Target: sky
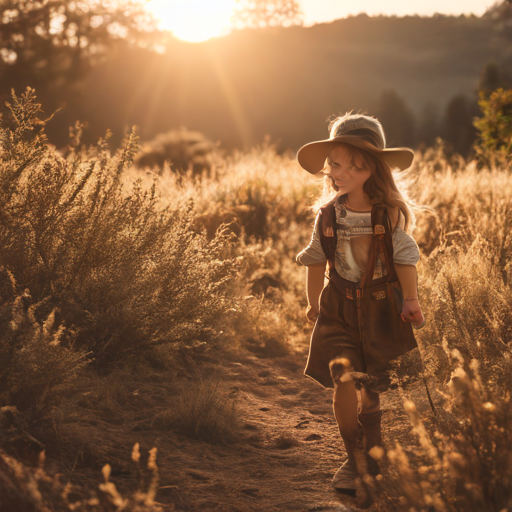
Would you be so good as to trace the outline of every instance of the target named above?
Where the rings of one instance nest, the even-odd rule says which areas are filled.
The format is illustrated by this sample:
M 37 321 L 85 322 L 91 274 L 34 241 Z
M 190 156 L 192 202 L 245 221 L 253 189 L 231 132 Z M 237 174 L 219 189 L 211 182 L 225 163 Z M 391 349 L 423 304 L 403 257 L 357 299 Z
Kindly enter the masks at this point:
M 446 14 L 468 14 L 472 13 L 478 16 L 484 13 L 486 9 L 494 4 L 495 0 L 298 0 L 304 13 L 305 25 L 331 21 L 351 15 L 355 15 L 365 11 L 369 16 L 381 14 L 400 16 L 418 14 L 422 16 L 430 16 L 436 12 Z M 161 21 L 161 27 L 172 31 L 179 38 L 193 42 L 203 41 L 229 32 L 230 19 L 237 0 L 149 0 L 148 7 Z

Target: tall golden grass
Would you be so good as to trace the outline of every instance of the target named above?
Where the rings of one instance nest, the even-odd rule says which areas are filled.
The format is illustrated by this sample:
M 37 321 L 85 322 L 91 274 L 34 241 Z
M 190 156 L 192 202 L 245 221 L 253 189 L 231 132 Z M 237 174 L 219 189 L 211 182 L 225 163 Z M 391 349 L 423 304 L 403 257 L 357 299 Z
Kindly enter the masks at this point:
M 302 171 L 291 154 L 279 155 L 269 142 L 249 152 L 214 156 L 211 170 L 200 175 L 136 169 L 132 164 L 137 148 L 136 135 L 130 135 L 121 150 L 112 156 L 104 139 L 94 148 L 81 147 L 78 132 L 65 157 L 47 145 L 38 117 L 39 111 L 32 90 L 19 97 L 14 98 L 1 130 L 0 177 L 0 283 L 2 306 L 0 310 L 0 407 L 17 408 L 26 432 L 69 462 L 76 458 L 75 446 L 79 439 L 83 457 L 92 467 L 108 456 L 110 447 L 128 442 L 122 428 L 111 429 L 113 417 L 126 426 L 142 421 L 148 428 L 181 431 L 210 442 L 236 442 L 236 421 L 227 421 L 237 405 L 224 398 L 221 381 L 197 378 L 197 361 L 225 350 L 251 349 L 262 355 L 283 355 L 307 345 L 310 328 L 306 323 L 304 274 L 293 257 L 310 239 L 313 217 L 312 207 L 323 185 Z M 501 511 L 512 508 L 511 364 L 512 185 L 507 167 L 485 168 L 456 156 L 448 160 L 439 145 L 416 157 L 414 166 L 402 181 L 409 198 L 432 209 L 418 211 L 414 234 L 423 252 L 419 268 L 420 297 L 428 324 L 418 333 L 424 375 L 438 396 L 437 416 L 421 416 L 408 397 L 405 403 L 416 437 L 407 445 L 390 444 L 383 479 L 374 482 L 376 510 Z M 188 378 L 186 402 L 196 405 L 186 408 L 180 386 Z M 400 371 L 412 373 L 413 363 L 405 361 Z M 105 447 L 91 441 L 104 435 Z M 208 403 L 208 422 L 204 414 L 205 398 Z M 134 399 L 142 389 L 145 400 Z M 150 425 L 143 417 L 158 418 Z M 20 459 L 27 454 L 11 450 Z

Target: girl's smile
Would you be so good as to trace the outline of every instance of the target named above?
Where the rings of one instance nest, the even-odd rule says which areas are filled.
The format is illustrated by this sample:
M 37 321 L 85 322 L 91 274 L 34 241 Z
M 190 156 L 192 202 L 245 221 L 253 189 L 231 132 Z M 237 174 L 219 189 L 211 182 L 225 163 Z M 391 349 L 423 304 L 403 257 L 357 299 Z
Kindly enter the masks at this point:
M 327 158 L 323 173 L 331 178 L 341 194 L 348 194 L 348 198 L 350 203 L 357 208 L 356 204 L 364 208 L 370 205 L 369 201 L 363 191 L 363 186 L 373 172 L 365 164 L 363 157 L 358 153 L 351 150 L 350 146 L 344 144 L 340 144 L 333 149 L 329 154 Z

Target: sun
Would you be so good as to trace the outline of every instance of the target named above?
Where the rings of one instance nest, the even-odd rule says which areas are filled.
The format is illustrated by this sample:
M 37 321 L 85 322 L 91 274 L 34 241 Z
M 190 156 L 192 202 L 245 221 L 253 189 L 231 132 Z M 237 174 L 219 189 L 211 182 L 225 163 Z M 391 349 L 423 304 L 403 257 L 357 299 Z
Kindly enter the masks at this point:
M 150 0 L 147 4 L 147 9 L 155 15 L 160 21 L 160 27 L 170 31 L 180 39 L 191 42 L 202 42 L 214 37 L 222 35 L 230 31 L 230 21 L 237 0 Z

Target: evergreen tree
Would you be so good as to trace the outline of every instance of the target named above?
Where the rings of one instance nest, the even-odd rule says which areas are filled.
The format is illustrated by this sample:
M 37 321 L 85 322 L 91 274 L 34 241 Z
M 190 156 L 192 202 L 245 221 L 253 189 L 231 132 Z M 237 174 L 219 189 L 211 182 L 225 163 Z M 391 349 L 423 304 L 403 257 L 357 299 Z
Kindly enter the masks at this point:
M 488 98 L 491 94 L 491 93 L 499 88 L 508 89 L 512 84 L 510 78 L 508 77 L 503 68 L 495 59 L 491 59 L 484 67 L 481 74 L 478 89 L 483 92 L 484 96 Z
M 418 143 L 425 147 L 432 147 L 435 143 L 436 136 L 439 136 L 439 117 L 438 110 L 432 102 L 427 102 L 422 109 L 418 131 Z
M 472 101 L 465 95 L 461 93 L 454 96 L 448 103 L 445 109 L 441 125 L 441 136 L 446 141 L 448 150 L 457 152 L 463 156 L 468 157 L 474 141 L 476 137 L 476 131 L 472 121 L 474 116 L 479 112 L 477 103 Z
M 415 147 L 416 141 L 416 123 L 415 116 L 402 97 L 401 97 L 393 90 L 387 90 L 382 93 L 377 110 L 377 116 L 384 128 L 388 147 L 398 147 L 402 146 L 409 147 Z

